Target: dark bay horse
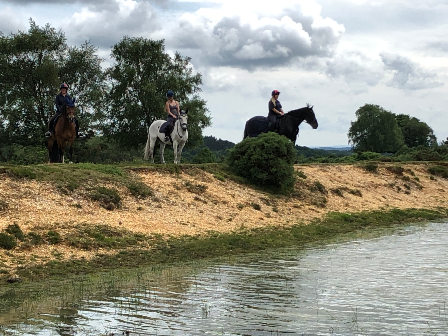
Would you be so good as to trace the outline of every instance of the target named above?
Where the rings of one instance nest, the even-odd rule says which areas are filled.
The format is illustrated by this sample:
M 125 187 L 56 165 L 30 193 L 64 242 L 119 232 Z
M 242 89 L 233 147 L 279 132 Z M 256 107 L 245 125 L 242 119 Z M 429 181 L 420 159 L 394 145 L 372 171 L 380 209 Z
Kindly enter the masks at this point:
M 281 135 L 284 135 L 294 143 L 296 142 L 297 137 L 299 130 L 299 125 L 304 121 L 311 125 L 314 130 L 319 126 L 313 110 L 313 106 L 308 105 L 302 108 L 290 111 L 282 116 L 278 118 L 276 127 L 270 127 L 268 118 L 263 116 L 256 116 L 248 120 L 245 125 L 244 134 L 244 138 L 249 137 L 255 137 L 262 133 L 266 133 L 272 130 Z
M 76 137 L 75 116 L 74 117 L 75 109 L 75 98 L 72 100 L 66 98 L 66 102 L 64 106 L 62 106 L 61 113 L 54 126 L 54 131 L 48 141 L 48 152 L 49 150 L 50 163 L 64 163 L 64 155 L 66 146 L 69 145 L 69 161 L 72 161 L 73 149 L 73 144 Z

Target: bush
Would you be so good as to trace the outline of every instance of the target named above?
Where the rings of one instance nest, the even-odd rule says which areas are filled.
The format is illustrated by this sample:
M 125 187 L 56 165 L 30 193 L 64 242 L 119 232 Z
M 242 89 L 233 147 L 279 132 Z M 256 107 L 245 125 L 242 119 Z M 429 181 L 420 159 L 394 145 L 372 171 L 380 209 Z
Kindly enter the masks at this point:
M 248 138 L 239 143 L 231 150 L 227 159 L 227 163 L 232 171 L 236 174 L 243 177 L 252 184 L 270 189 L 279 193 L 288 193 L 292 191 L 295 183 L 295 176 L 293 166 L 296 156 L 296 152 L 292 143 L 289 139 L 276 133 L 270 132 L 259 135 L 258 137 Z
M 0 211 L 4 211 L 8 209 L 9 206 L 7 202 L 1 199 L 0 200 Z
M 54 245 L 60 243 L 62 239 L 60 235 L 57 231 L 50 230 L 47 234 L 47 239 L 50 244 Z
M 216 162 L 216 157 L 214 153 L 207 147 L 203 147 L 193 158 L 192 162 L 196 164 L 207 163 L 211 163 Z
M 357 153 L 356 158 L 357 161 L 365 161 L 380 160 L 382 156 L 381 154 L 373 152 L 360 152 L 362 153 Z
M 0 234 L 0 248 L 10 250 L 16 247 L 17 243 L 15 237 L 9 234 L 2 232 Z
M 25 236 L 18 224 L 14 223 L 9 225 L 8 226 L 5 231 L 9 234 L 10 234 L 19 240 L 22 241 L 24 240 Z
M 114 210 L 115 208 L 119 208 L 121 205 L 121 198 L 119 194 L 115 189 L 111 189 L 103 187 L 97 187 L 90 195 L 91 199 L 92 199 L 99 202 L 101 206 L 108 210 Z
M 439 165 L 435 166 L 433 166 L 428 168 L 428 172 L 433 175 L 439 176 L 443 178 L 448 178 L 448 167 Z

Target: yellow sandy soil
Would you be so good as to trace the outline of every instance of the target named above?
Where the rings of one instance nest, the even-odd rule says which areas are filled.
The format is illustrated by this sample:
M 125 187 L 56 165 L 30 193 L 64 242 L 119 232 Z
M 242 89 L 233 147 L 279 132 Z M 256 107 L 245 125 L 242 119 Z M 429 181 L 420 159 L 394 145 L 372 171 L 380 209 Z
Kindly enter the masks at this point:
M 49 184 L 35 181 L 11 179 L 5 175 L 0 175 L 0 199 L 8 203 L 8 208 L 0 213 L 0 231 L 13 223 L 18 223 L 24 232 L 55 229 L 62 234 L 68 233 L 74 225 L 81 223 L 111 225 L 146 234 L 154 233 L 171 235 L 200 234 L 209 231 L 230 231 L 244 226 L 249 227 L 306 223 L 315 218 L 319 218 L 332 211 L 350 212 L 394 208 L 423 208 L 448 207 L 448 180 L 437 178 L 431 181 L 426 164 L 401 165 L 408 170 L 402 176 L 396 175 L 385 168 L 394 164 L 380 165 L 379 174 L 373 174 L 353 165 L 302 165 L 294 167 L 308 177 L 297 182 L 295 196 L 290 198 L 267 194 L 229 180 L 221 181 L 210 174 L 198 169 L 192 169 L 178 175 L 157 171 L 138 172 L 138 176 L 155 191 L 154 197 L 139 201 L 126 190 L 119 190 L 123 200 L 122 208 L 110 211 L 89 200 L 79 191 L 71 195 L 62 194 Z M 61 259 L 82 257 L 89 258 L 100 251 L 86 251 L 57 245 L 53 246 L 43 245 L 24 251 L 17 249 L 10 251 L 0 250 L 0 262 L 13 268 L 21 264 L 47 261 L 55 258 L 56 253 Z M 326 188 L 328 194 L 322 194 L 314 188 L 316 180 Z M 197 192 L 187 191 L 192 186 L 199 187 Z M 349 193 L 358 190 L 362 196 Z M 341 196 L 332 191 L 341 190 Z M 261 210 L 254 209 L 258 204 Z

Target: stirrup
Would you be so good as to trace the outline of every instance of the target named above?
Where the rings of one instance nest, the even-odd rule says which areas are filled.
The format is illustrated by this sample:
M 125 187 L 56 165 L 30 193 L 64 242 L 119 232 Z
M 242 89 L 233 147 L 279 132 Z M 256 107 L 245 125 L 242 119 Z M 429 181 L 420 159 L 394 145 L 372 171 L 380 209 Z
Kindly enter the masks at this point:
M 51 133 L 52 132 L 48 131 L 45 133 L 45 137 L 47 138 L 51 137 Z
M 78 132 L 76 137 L 79 138 L 85 138 L 85 134 L 81 132 Z

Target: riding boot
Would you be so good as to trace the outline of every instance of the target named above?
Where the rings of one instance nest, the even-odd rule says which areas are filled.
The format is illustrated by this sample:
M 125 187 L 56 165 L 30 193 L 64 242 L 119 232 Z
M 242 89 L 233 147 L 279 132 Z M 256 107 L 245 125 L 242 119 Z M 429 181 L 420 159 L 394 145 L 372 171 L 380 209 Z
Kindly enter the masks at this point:
M 170 132 L 170 131 L 167 127 L 167 130 L 165 132 L 165 142 L 169 142 L 170 140 L 170 136 L 169 138 Z
M 76 138 L 84 138 L 85 135 L 81 132 L 79 132 L 79 123 L 77 119 L 75 119 L 75 126 L 76 134 Z
M 45 134 L 45 137 L 50 138 L 48 137 L 52 137 L 51 136 L 54 131 L 54 127 L 53 125 L 55 117 L 54 115 L 49 121 L 48 126 L 48 130 Z

